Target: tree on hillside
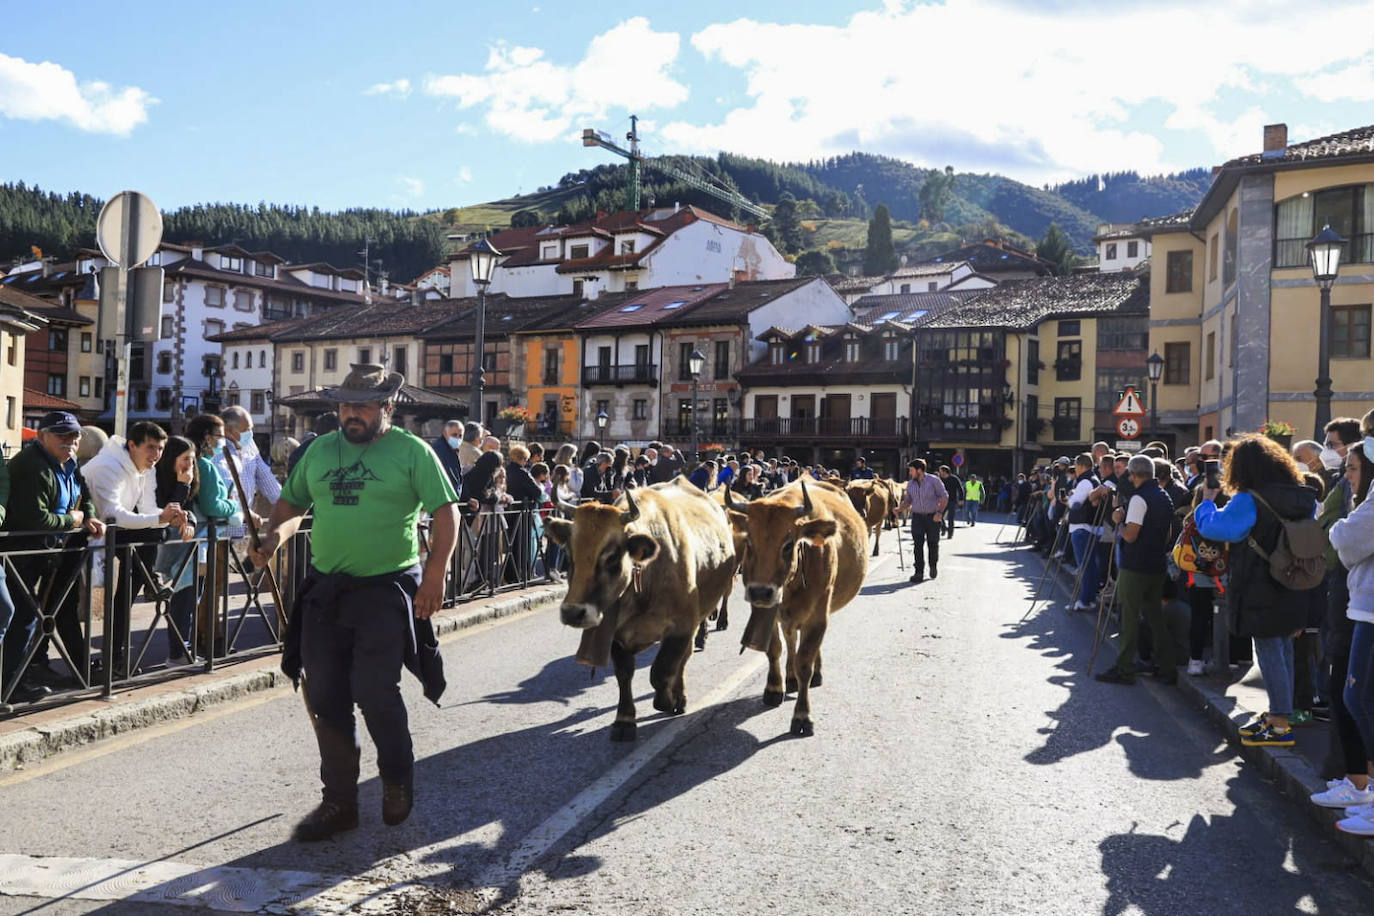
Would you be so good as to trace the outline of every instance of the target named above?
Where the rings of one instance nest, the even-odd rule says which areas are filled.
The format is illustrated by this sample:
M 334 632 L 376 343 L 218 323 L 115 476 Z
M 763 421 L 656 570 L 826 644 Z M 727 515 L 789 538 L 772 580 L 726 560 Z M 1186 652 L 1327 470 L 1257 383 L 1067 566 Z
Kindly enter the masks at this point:
M 1072 253 L 1068 240 L 1061 232 L 1056 223 L 1052 222 L 1048 228 L 1046 234 L 1036 247 L 1037 256 L 1053 265 L 1055 276 L 1067 276 L 1071 271 L 1076 259 Z
M 889 273 L 897 267 L 897 259 L 893 245 L 890 213 L 886 205 L 881 203 L 875 208 L 873 218 L 869 221 L 863 268 L 865 275 L 874 276 Z
M 835 272 L 836 268 L 834 260 L 829 252 L 821 249 L 813 249 L 802 253 L 797 258 L 795 262 L 798 276 L 821 276 L 830 274 Z
M 525 209 L 514 212 L 511 218 L 511 228 L 523 228 L 536 227 L 542 225 L 545 221 L 543 216 L 538 210 L 530 209 Z
M 779 197 L 772 215 L 772 220 L 781 249 L 785 253 L 799 252 L 804 246 L 796 198 L 789 192 L 783 192 Z
M 935 222 L 943 221 L 945 215 L 945 211 L 952 195 L 954 183 L 954 170 L 952 166 L 947 165 L 943 172 L 935 171 L 930 174 L 922 185 L 919 194 L 920 210 L 922 218 Z

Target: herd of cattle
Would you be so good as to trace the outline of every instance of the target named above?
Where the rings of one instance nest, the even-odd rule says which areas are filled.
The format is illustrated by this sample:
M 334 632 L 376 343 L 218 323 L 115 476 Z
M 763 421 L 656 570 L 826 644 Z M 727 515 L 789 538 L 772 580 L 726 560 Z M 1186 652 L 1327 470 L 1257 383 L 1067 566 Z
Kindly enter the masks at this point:
M 725 604 L 737 574 L 741 575 L 751 612 L 741 646 L 765 652 L 770 665 L 762 700 L 771 708 L 781 705 L 787 693 L 796 693 L 790 732 L 801 737 L 813 734 L 809 688 L 821 685 L 821 645 L 831 616 L 857 595 L 867 573 L 867 533 L 880 531 L 884 521 L 894 515 L 896 490 L 889 482 L 861 481 L 850 485 L 850 493 L 835 483 L 802 479 L 751 502 L 739 501 L 725 487 L 711 495 L 681 479 L 626 492 L 615 505 L 592 503 L 563 507 L 570 517 L 548 521 L 549 537 L 569 550 L 568 591 L 559 610 L 563 624 L 583 630 L 576 661 L 598 667 L 613 663 L 620 699 L 609 737 L 617 742 L 635 739 L 636 716 L 631 685 L 637 654 L 657 643 L 661 646 L 649 671 L 656 710 L 678 715 L 686 710 L 685 668 L 711 614 L 719 614 L 717 629 L 725 629 Z M 784 644 L 787 650 L 786 677 L 780 661 Z

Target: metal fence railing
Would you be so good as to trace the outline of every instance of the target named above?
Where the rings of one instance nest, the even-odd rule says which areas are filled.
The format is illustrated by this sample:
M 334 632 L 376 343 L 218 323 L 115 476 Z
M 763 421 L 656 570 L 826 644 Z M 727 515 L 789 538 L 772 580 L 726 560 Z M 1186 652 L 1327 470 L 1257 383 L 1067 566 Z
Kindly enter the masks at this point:
M 0 532 L 0 562 L 15 615 L 0 641 L 0 715 L 10 715 L 90 696 L 109 696 L 117 688 L 212 671 L 227 662 L 260 657 L 278 651 L 299 588 L 309 570 L 310 516 L 298 533 L 279 550 L 269 568 L 278 585 L 282 606 L 276 607 L 265 571 L 256 569 L 248 558 L 246 541 L 225 538 L 223 523 L 208 522 L 202 536 L 189 541 L 163 541 L 165 529 L 109 529 L 103 542 L 92 546 L 84 533 Z M 541 510 L 517 508 L 463 514 L 445 588 L 445 608 L 549 580 L 562 563 L 561 552 L 545 544 Z M 422 552 L 428 550 L 429 524 L 418 530 Z M 37 683 L 51 692 L 35 698 L 28 689 Z

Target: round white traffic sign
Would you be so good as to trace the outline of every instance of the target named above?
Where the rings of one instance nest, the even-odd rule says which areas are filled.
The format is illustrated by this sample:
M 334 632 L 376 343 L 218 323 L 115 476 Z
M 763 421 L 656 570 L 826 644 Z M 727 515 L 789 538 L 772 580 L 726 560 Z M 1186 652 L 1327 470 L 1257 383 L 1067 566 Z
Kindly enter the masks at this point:
M 1139 421 L 1132 417 L 1126 416 L 1119 419 L 1117 425 L 1117 431 L 1123 439 L 1134 439 L 1138 437 L 1141 431 L 1141 427 Z
M 102 208 L 97 221 L 97 241 L 104 256 L 117 266 L 129 269 L 139 266 L 155 253 L 162 239 L 163 225 L 161 213 L 151 199 L 137 191 L 121 191 L 109 200 Z

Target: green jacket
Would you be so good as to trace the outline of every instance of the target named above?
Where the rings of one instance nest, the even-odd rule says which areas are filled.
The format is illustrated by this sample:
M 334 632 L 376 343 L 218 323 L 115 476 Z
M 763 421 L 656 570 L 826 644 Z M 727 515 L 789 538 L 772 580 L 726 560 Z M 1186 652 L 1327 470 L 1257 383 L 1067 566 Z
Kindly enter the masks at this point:
M 1337 520 L 1345 517 L 1347 513 L 1345 480 L 1338 478 L 1328 490 L 1321 504 L 1317 515 L 1317 519 L 1322 528 L 1328 532 Z M 1327 570 L 1334 570 L 1338 563 L 1336 548 L 1328 545 L 1325 555 Z
M 12 531 L 67 531 L 73 528 L 73 516 L 69 513 L 58 515 L 47 509 L 57 501 L 59 494 L 56 471 L 41 445 L 35 441 L 24 447 L 8 464 L 8 512 L 4 517 L 3 528 Z M 78 468 L 75 475 L 80 494 L 77 507 L 88 518 L 95 517 L 95 509 L 84 477 Z

